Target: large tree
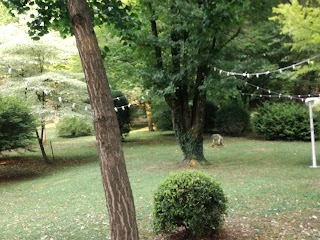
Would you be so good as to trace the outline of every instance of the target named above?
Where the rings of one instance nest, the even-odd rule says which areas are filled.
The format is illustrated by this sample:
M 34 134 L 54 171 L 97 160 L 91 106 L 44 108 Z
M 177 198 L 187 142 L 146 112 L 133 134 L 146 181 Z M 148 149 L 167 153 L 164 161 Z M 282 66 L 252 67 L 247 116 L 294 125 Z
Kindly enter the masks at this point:
M 115 240 L 122 240 L 126 239 L 130 240 L 139 239 L 138 234 L 133 197 L 122 151 L 120 134 L 111 94 L 106 75 L 101 54 L 93 27 L 93 13 L 89 6 L 95 7 L 98 22 L 112 18 L 121 18 L 121 13 L 127 9 L 118 1 L 90 1 L 90 6 L 86 0 L 67 0 L 66 3 L 62 0 L 54 1 L 47 1 L 39 0 L 23 2 L 19 1 L 9 1 L 5 0 L 4 3 L 11 9 L 15 8 L 20 13 L 27 11 L 32 8 L 38 12 L 37 16 L 33 14 L 29 16 L 33 19 L 29 24 L 30 28 L 30 33 L 35 39 L 47 33 L 50 27 L 59 27 L 65 34 L 67 29 L 72 29 L 75 36 L 87 83 L 87 86 L 94 115 L 94 123 L 96 131 L 96 137 L 99 150 L 101 171 L 105 193 L 107 200 L 107 204 L 111 229 L 111 238 Z M 120 19 L 118 24 L 122 25 Z M 104 14 L 108 12 L 111 14 Z
M 146 23 L 144 36 L 140 31 L 137 43 L 147 50 L 146 58 L 149 64 L 149 75 L 146 79 L 146 87 L 156 91 L 164 97 L 173 114 L 174 130 L 184 156 L 184 161 L 189 161 L 193 159 L 200 161 L 205 161 L 203 150 L 204 110 L 207 97 L 206 87 L 214 80 L 214 67 L 218 62 L 221 51 L 234 39 L 238 36 L 245 21 L 246 14 L 251 7 L 248 0 L 205 1 L 199 0 L 184 1 L 178 0 L 164 1 L 154 0 L 156 1 L 141 0 L 140 5 Z

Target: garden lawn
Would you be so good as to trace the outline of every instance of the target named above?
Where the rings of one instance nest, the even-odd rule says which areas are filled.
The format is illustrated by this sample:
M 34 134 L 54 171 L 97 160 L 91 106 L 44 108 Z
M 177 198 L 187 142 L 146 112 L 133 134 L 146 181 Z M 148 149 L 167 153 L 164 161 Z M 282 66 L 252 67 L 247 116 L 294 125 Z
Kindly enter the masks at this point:
M 219 182 L 228 198 L 228 214 L 223 232 L 218 235 L 216 239 L 320 239 L 320 169 L 311 169 L 311 144 L 302 142 L 278 142 L 239 138 L 225 138 L 225 147 L 212 149 L 209 135 L 204 141 L 204 151 L 209 164 L 199 167 L 198 170 L 206 172 Z M 51 140 L 55 159 L 55 165 L 46 165 L 40 157 L 39 151 L 28 153 L 23 152 L 19 154 L 11 153 L 0 158 L 0 240 L 19 239 L 105 239 L 109 237 L 109 226 L 94 137 L 89 137 L 62 139 L 55 135 L 55 130 L 52 126 L 48 131 L 48 137 L 46 147 L 48 156 L 52 155 L 50 145 Z M 161 239 L 152 232 L 152 203 L 153 193 L 161 181 L 165 179 L 170 172 L 180 171 L 188 167 L 181 165 L 182 154 L 172 133 L 148 132 L 142 129 L 131 133 L 123 144 L 127 167 L 134 195 L 138 222 L 141 239 Z M 320 152 L 320 143 L 316 147 Z M 320 153 L 318 155 L 320 165 Z

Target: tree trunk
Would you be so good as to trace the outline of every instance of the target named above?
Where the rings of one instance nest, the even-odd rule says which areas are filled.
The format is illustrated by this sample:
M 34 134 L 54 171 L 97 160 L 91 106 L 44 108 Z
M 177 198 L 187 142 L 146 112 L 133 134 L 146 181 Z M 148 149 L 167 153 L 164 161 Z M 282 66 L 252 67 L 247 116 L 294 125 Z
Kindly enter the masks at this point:
M 180 97 L 166 97 L 166 101 L 171 108 L 173 112 L 174 129 L 177 140 L 183 153 L 184 157 L 183 161 L 188 162 L 192 160 L 196 160 L 200 162 L 206 161 L 203 151 L 203 121 L 201 121 L 201 115 L 204 112 L 194 106 L 192 110 L 197 112 L 190 114 L 190 109 L 186 106 L 187 102 L 184 100 L 188 97 L 180 94 Z M 191 116 L 196 114 L 200 115 L 193 120 Z M 202 108 L 200 105 L 197 107 Z
M 39 133 L 36 127 L 35 130 L 36 135 L 39 145 L 42 155 L 46 163 L 50 164 L 52 163 L 46 153 L 43 145 L 43 138 L 39 136 Z
M 148 128 L 149 132 L 150 132 L 154 131 L 152 119 L 151 104 L 150 102 L 146 102 L 145 105 L 146 112 L 147 118 Z
M 94 115 L 94 122 L 99 150 L 101 171 L 104 189 L 107 201 L 107 205 L 109 213 L 109 218 L 111 229 L 111 239 L 116 240 L 132 240 L 139 239 L 138 234 L 138 230 L 135 215 L 135 210 L 132 192 L 125 164 L 121 143 L 121 137 L 112 98 L 103 63 L 92 23 L 91 14 L 88 4 L 85 0 L 67 0 L 68 9 L 81 60 L 83 67 L 92 108 Z

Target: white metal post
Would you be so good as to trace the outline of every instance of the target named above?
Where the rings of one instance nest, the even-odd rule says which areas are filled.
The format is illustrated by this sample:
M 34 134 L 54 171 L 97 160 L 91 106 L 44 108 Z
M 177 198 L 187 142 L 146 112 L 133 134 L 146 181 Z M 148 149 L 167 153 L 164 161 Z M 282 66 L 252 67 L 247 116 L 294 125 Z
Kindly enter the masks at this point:
M 308 102 L 309 109 L 310 123 L 311 138 L 312 150 L 312 166 L 309 167 L 313 168 L 318 168 L 316 158 L 315 145 L 314 128 L 313 117 L 312 102 Z
M 315 144 L 314 127 L 313 116 L 313 112 L 312 105 L 320 100 L 318 99 L 320 98 L 307 98 L 306 100 L 306 104 L 307 104 L 309 108 L 310 124 L 311 139 L 312 149 L 312 166 L 309 167 L 311 168 L 318 168 L 316 158 Z

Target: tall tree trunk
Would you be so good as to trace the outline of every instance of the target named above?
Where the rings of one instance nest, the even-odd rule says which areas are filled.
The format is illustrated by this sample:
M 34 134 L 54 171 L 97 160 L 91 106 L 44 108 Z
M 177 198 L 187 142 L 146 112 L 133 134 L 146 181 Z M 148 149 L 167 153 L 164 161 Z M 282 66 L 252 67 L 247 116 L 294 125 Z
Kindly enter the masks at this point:
M 204 111 L 200 110 L 204 107 L 199 104 L 197 109 L 194 105 L 192 114 L 190 114 L 190 110 L 186 104 L 187 94 L 183 94 L 183 91 L 175 97 L 166 96 L 166 100 L 168 104 L 172 110 L 173 114 L 174 126 L 175 135 L 182 151 L 184 156 L 183 162 L 188 162 L 191 160 L 196 160 L 200 162 L 206 161 L 203 151 L 203 122 L 201 119 Z M 197 117 L 192 120 L 192 116 L 197 115 Z M 176 91 L 179 92 L 179 90 Z
M 135 215 L 135 211 L 134 202 L 121 145 L 121 137 L 112 98 L 103 63 L 92 23 L 90 8 L 85 0 L 67 0 L 68 9 L 83 67 L 92 108 L 94 115 L 94 122 L 99 150 L 101 171 L 104 189 L 107 201 L 107 205 L 109 213 L 109 218 L 111 229 L 111 239 L 116 240 L 134 240 L 139 239 L 138 234 L 138 230 Z
M 39 145 L 42 155 L 45 161 L 45 162 L 50 164 L 52 163 L 46 153 L 44 147 L 43 142 L 43 138 L 41 137 L 40 136 L 37 128 L 35 128 L 35 131 L 36 135 Z

